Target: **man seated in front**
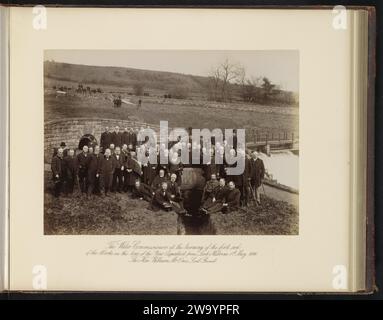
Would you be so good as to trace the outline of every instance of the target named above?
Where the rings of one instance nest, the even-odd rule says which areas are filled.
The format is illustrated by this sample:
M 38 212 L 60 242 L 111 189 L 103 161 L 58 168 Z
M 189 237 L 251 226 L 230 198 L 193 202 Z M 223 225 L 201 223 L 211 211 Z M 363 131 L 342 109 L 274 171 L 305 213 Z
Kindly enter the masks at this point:
M 173 200 L 177 202 L 181 202 L 182 200 L 180 185 L 177 182 L 177 176 L 174 172 L 170 177 L 170 181 L 168 183 L 168 189 L 170 193 Z
M 139 199 L 141 200 L 145 200 L 149 202 L 152 201 L 152 200 L 154 193 L 149 185 L 146 184 L 141 182 L 140 180 L 136 180 L 135 182 L 135 186 L 132 193 L 133 198 Z
M 207 181 L 205 186 L 204 189 L 202 197 L 202 202 L 209 201 L 211 201 L 214 196 L 214 192 L 217 187 L 219 186 L 219 182 L 215 173 L 212 173 L 210 177 L 210 180 Z
M 153 205 L 158 208 L 163 210 L 168 211 L 174 210 L 177 213 L 184 213 L 185 211 L 178 203 L 173 200 L 172 199 L 171 194 L 168 189 L 168 183 L 166 182 L 162 182 L 161 187 L 161 188 L 156 191 L 153 200 Z
M 222 213 L 229 213 L 238 210 L 240 206 L 240 200 L 241 194 L 239 190 L 235 187 L 235 183 L 231 180 L 228 185 L 228 190 L 225 197 L 222 210 Z
M 177 174 L 173 173 L 170 177 L 170 181 L 168 183 L 168 189 L 171 195 L 171 199 L 179 205 L 180 209 L 184 210 L 182 194 L 181 195 L 181 190 L 180 186 L 177 182 Z
M 223 204 L 228 190 L 225 184 L 226 183 L 224 178 L 219 179 L 219 185 L 214 190 L 214 191 L 206 201 L 204 201 L 200 209 L 200 212 L 204 214 L 210 214 L 214 213 L 221 212 L 223 208 Z
M 154 178 L 151 186 L 153 190 L 156 190 L 161 188 L 163 182 L 167 182 L 167 177 L 165 175 L 165 170 L 161 169 L 160 168 L 158 175 Z

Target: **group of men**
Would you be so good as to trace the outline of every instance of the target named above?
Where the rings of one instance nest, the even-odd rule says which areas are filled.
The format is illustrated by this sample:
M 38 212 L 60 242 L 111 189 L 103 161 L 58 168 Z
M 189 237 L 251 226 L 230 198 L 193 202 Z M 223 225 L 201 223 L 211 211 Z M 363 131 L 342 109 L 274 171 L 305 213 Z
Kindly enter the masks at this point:
M 100 145 L 90 146 L 85 145 L 77 155 L 74 148 L 68 150 L 63 142 L 53 156 L 51 165 L 54 184 L 54 196 L 59 197 L 61 193 L 68 195 L 72 194 L 77 184 L 82 193 L 89 197 L 94 195 L 109 196 L 110 192 L 119 193 L 128 192 L 135 198 L 145 200 L 151 203 L 152 207 L 167 210 L 173 210 L 179 213 L 185 213 L 183 202 L 182 182 L 183 164 L 174 160 L 179 155 L 162 145 L 157 147 L 155 163 L 142 163 L 138 161 L 137 154 L 146 144 L 137 144 L 137 132 L 127 128 L 122 132 L 116 127 L 114 132 L 110 132 L 108 126 L 101 135 Z M 225 163 L 215 163 L 214 153 L 219 151 L 222 147 L 218 143 L 211 148 L 210 161 L 201 165 L 206 183 L 203 190 L 200 212 L 206 214 L 218 212 L 229 212 L 238 210 L 240 206 L 247 206 L 252 199 L 259 205 L 260 201 L 259 189 L 265 174 L 265 167 L 256 150 L 249 154 L 242 149 L 230 149 L 234 154 L 244 157 L 245 168 L 240 175 L 229 175 L 227 169 L 231 166 Z M 190 155 L 193 148 L 200 148 L 202 158 L 206 152 L 206 148 L 189 144 Z M 170 161 L 165 164 L 160 163 L 161 155 L 165 155 Z

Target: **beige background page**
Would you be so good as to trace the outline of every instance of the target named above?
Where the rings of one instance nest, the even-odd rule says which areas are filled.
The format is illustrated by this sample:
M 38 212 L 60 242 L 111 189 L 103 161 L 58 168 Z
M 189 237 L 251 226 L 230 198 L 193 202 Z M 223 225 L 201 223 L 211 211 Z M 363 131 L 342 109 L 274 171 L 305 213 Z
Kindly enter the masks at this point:
M 10 74 L 11 78 L 10 143 L 10 285 L 12 290 L 33 289 L 34 266 L 43 265 L 47 270 L 47 290 L 109 290 L 194 291 L 198 290 L 219 291 L 334 291 L 334 266 L 344 265 L 351 279 L 354 270 L 350 270 L 349 231 L 349 139 L 350 107 L 349 103 L 350 55 L 350 29 L 336 30 L 332 27 L 333 16 L 331 10 L 281 10 L 123 9 L 47 9 L 47 30 L 34 30 L 32 22 L 34 17 L 32 8 L 11 8 Z M 299 236 L 43 236 L 43 133 L 44 127 L 43 58 L 45 49 L 114 49 L 251 50 L 298 50 L 300 59 L 299 90 L 300 101 Z M 112 240 L 141 241 L 141 245 L 238 245 L 251 255 L 243 259 L 236 257 L 222 257 L 215 263 L 128 263 L 123 256 L 99 256 L 85 255 L 89 250 L 103 248 Z M 348 287 L 340 290 L 352 290 L 350 280 Z

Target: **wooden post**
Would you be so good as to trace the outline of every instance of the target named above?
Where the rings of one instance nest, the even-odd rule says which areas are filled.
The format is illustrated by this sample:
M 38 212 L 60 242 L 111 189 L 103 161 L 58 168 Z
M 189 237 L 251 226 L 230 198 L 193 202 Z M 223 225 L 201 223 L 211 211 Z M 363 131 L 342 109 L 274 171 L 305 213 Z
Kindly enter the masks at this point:
M 270 149 L 270 144 L 267 143 L 265 148 L 266 150 L 267 157 L 268 156 L 270 156 L 270 152 L 271 148 Z

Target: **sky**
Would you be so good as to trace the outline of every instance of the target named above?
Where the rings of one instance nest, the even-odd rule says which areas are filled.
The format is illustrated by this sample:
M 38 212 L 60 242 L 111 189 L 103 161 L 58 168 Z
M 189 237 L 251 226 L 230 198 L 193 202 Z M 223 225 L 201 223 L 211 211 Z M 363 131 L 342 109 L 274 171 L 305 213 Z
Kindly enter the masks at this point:
M 275 84 L 280 86 L 284 90 L 299 92 L 299 52 L 296 50 L 268 50 L 246 51 L 229 51 L 177 50 L 84 50 L 45 50 L 44 60 L 53 60 L 57 62 L 61 62 L 99 66 L 108 66 L 127 67 L 141 69 L 172 72 L 195 75 L 208 76 L 211 70 L 226 59 L 233 63 L 242 65 L 245 69 L 248 78 L 256 78 L 266 76 Z

